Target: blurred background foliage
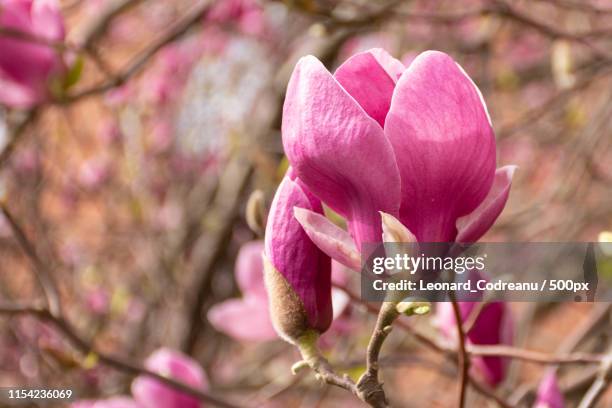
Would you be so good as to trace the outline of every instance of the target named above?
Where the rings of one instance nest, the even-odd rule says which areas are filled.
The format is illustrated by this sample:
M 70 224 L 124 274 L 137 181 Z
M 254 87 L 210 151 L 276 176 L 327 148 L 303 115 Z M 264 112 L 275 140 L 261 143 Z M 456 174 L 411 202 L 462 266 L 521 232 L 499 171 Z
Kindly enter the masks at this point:
M 265 210 L 286 167 L 280 140 L 280 113 L 287 79 L 298 57 L 313 53 L 332 70 L 355 52 L 380 46 L 407 63 L 422 50 L 437 49 L 453 55 L 480 87 L 493 120 L 498 146 L 498 164 L 518 164 L 508 205 L 485 241 L 597 241 L 601 231 L 612 230 L 612 3 L 608 0 L 464 1 L 322 1 L 233 1 L 207 2 L 143 0 L 68 0 L 60 2 L 67 30 L 66 43 L 76 47 L 66 89 L 51 100 L 26 109 L 0 108 L 1 195 L 57 284 L 67 319 L 100 350 L 141 360 L 162 345 L 182 350 L 203 364 L 213 391 L 253 406 L 352 406 L 357 402 L 341 391 L 317 385 L 310 374 L 289 375 L 289 368 L 298 355 L 282 341 L 248 342 L 231 339 L 210 325 L 206 313 L 215 304 L 240 295 L 233 273 L 237 251 L 244 243 L 262 238 L 248 228 L 244 211 L 251 192 L 260 189 Z M 0 386 L 20 384 L 70 386 L 81 396 L 96 397 L 121 394 L 128 391 L 131 377 L 100 364 L 94 356 L 75 351 L 62 335 L 32 317 L 0 318 Z M 397 333 L 385 344 L 384 377 L 390 398 L 400 406 L 451 406 L 454 398 L 443 391 L 454 385 L 456 370 L 443 356 L 420 348 L 411 336 Z M 601 304 L 519 304 L 515 306 L 518 344 L 551 352 L 562 346 L 575 329 L 590 323 Z M 0 217 L 0 299 L 25 303 L 41 298 L 35 275 L 6 218 Z M 358 373 L 373 320 L 358 304 L 349 309 L 352 329 L 331 343 L 326 353 L 348 373 Z M 501 393 L 518 401 L 529 401 L 544 368 L 516 361 Z M 562 368 L 561 385 L 570 401 L 579 399 L 589 385 L 587 368 L 579 365 Z M 610 345 L 610 322 L 609 317 L 591 328 L 578 343 L 585 350 L 604 350 Z M 430 318 L 416 320 L 425 332 L 435 333 Z M 474 393 L 471 406 L 484 406 L 482 397 Z M 602 405 L 612 404 L 610 392 Z

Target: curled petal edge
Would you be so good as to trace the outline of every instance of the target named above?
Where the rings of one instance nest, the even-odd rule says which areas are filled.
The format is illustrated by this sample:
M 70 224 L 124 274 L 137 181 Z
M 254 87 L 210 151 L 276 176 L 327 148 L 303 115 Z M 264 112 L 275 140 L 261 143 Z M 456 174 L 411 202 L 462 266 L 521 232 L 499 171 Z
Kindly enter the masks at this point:
M 335 260 L 351 269 L 358 271 L 361 269 L 361 258 L 356 246 L 349 233 L 334 224 L 324 216 L 315 212 L 302 208 L 294 207 L 294 216 L 314 244 L 323 252 Z
M 458 232 L 456 241 L 463 243 L 472 243 L 478 241 L 488 230 L 493 224 L 504 208 L 509 195 L 512 179 L 517 166 L 513 165 L 507 165 L 496 170 L 495 177 L 491 189 L 481 204 L 471 213 L 458 219 L 456 224 Z

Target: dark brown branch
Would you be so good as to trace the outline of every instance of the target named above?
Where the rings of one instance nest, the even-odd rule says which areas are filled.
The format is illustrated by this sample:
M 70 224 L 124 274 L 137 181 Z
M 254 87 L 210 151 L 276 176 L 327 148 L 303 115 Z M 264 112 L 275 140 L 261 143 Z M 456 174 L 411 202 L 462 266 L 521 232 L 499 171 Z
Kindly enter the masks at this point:
M 23 117 L 18 122 L 8 133 L 8 141 L 0 153 L 0 169 L 4 167 L 5 164 L 11 156 L 15 148 L 30 124 L 35 121 L 38 115 L 38 109 L 32 109 L 27 111 Z
M 589 38 L 601 34 L 599 33 L 573 33 L 554 26 L 549 25 L 536 19 L 531 16 L 516 9 L 510 2 L 503 0 L 494 0 L 493 12 L 502 17 L 505 17 L 518 23 L 536 30 L 545 35 L 552 38 L 560 38 L 579 43 L 590 49 L 595 54 L 606 61 L 612 60 L 612 55 L 605 50 L 590 42 Z
M 458 357 L 458 365 L 460 369 L 460 379 L 458 399 L 458 404 L 459 408 L 465 407 L 466 394 L 469 374 L 470 360 L 466 347 L 466 335 L 463 329 L 463 321 L 459 305 L 453 292 L 449 292 L 449 296 L 451 301 L 456 324 L 458 349 L 459 350 Z
M 612 13 L 612 8 L 608 8 L 598 7 L 592 4 L 587 1 L 581 0 L 571 1 L 573 0 L 537 0 L 544 3 L 548 3 L 560 8 L 564 8 L 570 10 L 575 10 L 595 14 L 605 14 Z
M 497 345 L 483 346 L 468 344 L 466 348 L 467 353 L 471 356 L 496 356 L 517 359 L 536 364 L 600 364 L 606 356 L 602 354 L 584 353 L 563 353 L 553 354 L 503 345 Z M 454 357 L 457 350 L 451 347 L 441 344 L 430 336 L 415 329 L 404 321 L 400 319 L 395 324 L 403 329 L 410 332 L 418 341 L 433 350 L 437 352 L 449 354 Z M 348 288 L 342 285 L 335 285 L 333 286 L 344 291 L 352 302 L 357 303 L 365 307 L 370 314 L 378 314 L 377 308 L 361 299 L 358 295 Z
M 388 335 L 391 331 L 393 322 L 399 317 L 395 302 L 385 302 L 381 305 L 376 324 L 367 347 L 366 362 L 366 371 L 360 378 L 357 384 L 357 388 L 361 398 L 374 407 L 385 407 L 389 405 L 384 391 L 382 385 L 379 380 L 379 358 L 383 343 Z
M 107 32 L 108 28 L 114 19 L 132 8 L 142 2 L 142 0 L 114 0 L 109 3 L 103 10 L 84 22 L 82 26 L 83 28 L 77 27 L 77 31 L 80 31 L 80 38 L 79 42 L 83 49 L 87 49 L 91 47 Z
M 55 102 L 61 104 L 69 103 L 105 92 L 122 85 L 132 77 L 141 71 L 145 64 L 160 50 L 168 44 L 178 39 L 188 32 L 194 25 L 201 21 L 205 14 L 209 11 L 212 1 L 205 0 L 192 7 L 190 11 L 172 26 L 167 32 L 162 35 L 128 63 L 115 77 L 102 83 L 68 96 Z

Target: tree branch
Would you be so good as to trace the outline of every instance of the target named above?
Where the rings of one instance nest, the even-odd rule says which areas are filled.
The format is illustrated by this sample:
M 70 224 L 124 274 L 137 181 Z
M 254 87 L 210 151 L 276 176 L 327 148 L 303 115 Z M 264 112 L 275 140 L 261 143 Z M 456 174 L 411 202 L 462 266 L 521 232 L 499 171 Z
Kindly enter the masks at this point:
M 357 384 L 357 388 L 361 398 L 374 407 L 385 407 L 389 405 L 382 385 L 379 381 L 379 357 L 382 346 L 388 335 L 391 331 L 393 322 L 400 316 L 396 308 L 396 302 L 384 302 L 380 308 L 376 324 L 371 337 L 367 348 L 366 363 L 366 371 L 360 378 Z
M 204 0 L 192 7 L 190 11 L 178 21 L 165 33 L 130 61 L 120 73 L 113 78 L 102 83 L 68 96 L 55 102 L 61 104 L 71 103 L 76 101 L 108 91 L 123 84 L 142 69 L 147 62 L 160 50 L 165 46 L 179 38 L 189 31 L 189 29 L 199 22 L 210 9 L 213 2 L 209 0 Z
M 50 323 L 58 330 L 74 345 L 77 350 L 86 355 L 90 354 L 94 354 L 102 364 L 118 370 L 136 376 L 141 375 L 149 377 L 175 389 L 190 395 L 204 402 L 223 408 L 238 408 L 234 404 L 220 399 L 202 391 L 168 377 L 161 375 L 122 358 L 100 352 L 77 332 L 65 318 L 61 316 L 53 315 L 48 309 L 17 305 L 0 305 L 0 315 L 30 315 L 35 317 L 42 321 Z
M 41 287 L 50 313 L 54 316 L 60 316 L 62 312 L 59 291 L 51 273 L 47 268 L 46 263 L 41 260 L 34 246 L 27 237 L 24 231 L 8 208 L 5 202 L 0 202 L 0 209 L 7 221 L 16 239 L 26 255 L 34 266 L 35 275 Z
M 459 305 L 456 299 L 454 292 L 450 291 L 449 295 L 451 302 L 455 319 L 457 332 L 457 340 L 459 353 L 458 354 L 458 365 L 460 369 L 460 383 L 458 399 L 458 406 L 461 408 L 465 408 L 465 403 L 467 388 L 469 373 L 470 359 L 466 349 L 466 335 L 463 329 L 463 321 Z

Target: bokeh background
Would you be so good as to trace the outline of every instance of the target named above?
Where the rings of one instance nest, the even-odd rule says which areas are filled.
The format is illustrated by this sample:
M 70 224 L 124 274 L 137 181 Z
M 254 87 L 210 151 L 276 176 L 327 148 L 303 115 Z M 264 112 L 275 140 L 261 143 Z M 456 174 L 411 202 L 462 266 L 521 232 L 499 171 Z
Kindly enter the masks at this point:
M 498 164 L 518 164 L 508 205 L 485 241 L 596 241 L 612 228 L 612 2 L 608 0 L 458 1 L 432 0 L 380 1 L 252 0 L 191 1 L 135 0 L 67 0 L 60 3 L 66 29 L 67 59 L 83 66 L 63 92 L 29 107 L 0 107 L 0 191 L 6 207 L 37 255 L 35 264 L 6 216 L 0 216 L 0 301 L 35 305 L 43 298 L 34 271 L 42 266 L 57 284 L 65 317 L 79 334 L 101 351 L 140 362 L 162 345 L 191 355 L 205 370 L 211 392 L 249 406 L 332 407 L 361 405 L 344 391 L 317 384 L 311 372 L 289 374 L 298 352 L 280 340 L 245 340 L 210 322 L 208 310 L 224 301 L 242 296 L 233 272 L 240 247 L 262 236 L 247 225 L 259 226 L 285 168 L 280 133 L 281 109 L 287 80 L 298 57 L 315 54 L 331 71 L 355 52 L 379 46 L 407 63 L 422 50 L 435 49 L 448 53 L 462 65 L 482 91 L 492 118 L 498 145 Z M 85 399 L 127 394 L 134 375 L 101 363 L 95 353 L 83 353 L 52 325 L 32 316 L 0 316 L 0 386 L 18 385 L 70 387 Z M 516 345 L 549 352 L 575 350 L 609 353 L 611 329 L 609 304 L 533 304 L 514 304 Z M 382 371 L 388 394 L 398 407 L 453 407 L 457 369 L 446 357 L 419 344 L 410 333 L 396 331 L 385 345 Z M 364 351 L 375 318 L 354 301 L 346 308 L 342 331 L 329 337 L 325 353 L 329 359 L 351 375 L 362 372 Z M 519 406 L 530 406 L 545 366 L 516 360 L 498 393 Z M 559 380 L 570 407 L 578 403 L 597 374 L 597 366 L 580 364 L 559 366 Z M 414 323 L 425 333 L 438 336 L 433 319 L 423 316 Z M 470 406 L 496 406 L 480 394 L 470 392 Z M 348 273 L 346 285 L 358 289 L 358 277 Z M 612 405 L 610 391 L 599 401 L 601 407 Z

